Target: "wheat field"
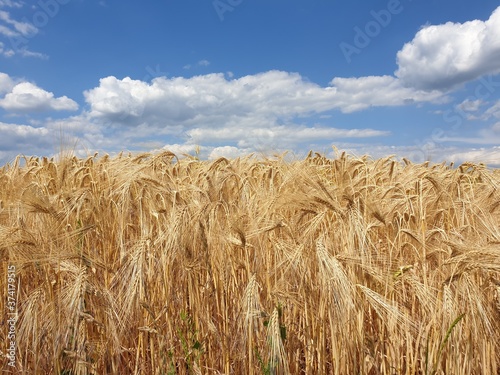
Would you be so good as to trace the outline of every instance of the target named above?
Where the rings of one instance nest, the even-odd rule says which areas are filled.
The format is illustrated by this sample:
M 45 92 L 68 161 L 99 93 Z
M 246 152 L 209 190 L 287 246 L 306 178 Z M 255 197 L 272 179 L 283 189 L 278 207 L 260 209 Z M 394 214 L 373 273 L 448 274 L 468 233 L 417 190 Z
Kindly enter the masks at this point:
M 376 159 L 339 154 L 334 160 L 313 152 L 301 160 L 288 160 L 284 155 L 271 158 L 247 157 L 206 161 L 167 153 L 76 158 L 19 158 L 0 169 L 0 250 L 2 275 L 6 275 L 8 264 L 16 267 L 18 285 L 16 335 L 17 348 L 16 367 L 8 367 L 6 318 L 2 318 L 1 345 L 3 373 L 45 374 L 500 374 L 500 172 L 478 164 L 417 164 L 392 158 Z M 7 276 L 0 280 L 2 313 L 7 311 Z

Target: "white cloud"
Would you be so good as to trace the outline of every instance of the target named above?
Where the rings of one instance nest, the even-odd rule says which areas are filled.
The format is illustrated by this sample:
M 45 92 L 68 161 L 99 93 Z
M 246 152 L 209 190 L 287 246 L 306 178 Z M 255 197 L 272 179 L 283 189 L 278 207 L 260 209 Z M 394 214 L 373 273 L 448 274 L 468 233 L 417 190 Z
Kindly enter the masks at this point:
M 350 154 L 357 156 L 367 155 L 374 159 L 386 157 L 392 155 L 397 160 L 404 158 L 408 159 L 414 163 L 422 163 L 428 161 L 433 163 L 452 162 L 456 165 L 466 162 L 483 163 L 489 167 L 500 168 L 500 146 L 485 147 L 481 148 L 447 146 L 441 145 L 438 147 L 427 149 L 423 149 L 416 145 L 385 145 L 361 144 L 335 143 L 336 146 L 340 152 L 344 151 Z M 325 152 L 330 157 L 335 157 L 335 152 Z
M 450 153 L 446 157 L 447 161 L 460 162 L 460 163 L 464 162 L 483 163 L 491 167 L 495 167 L 496 168 L 500 167 L 500 147 L 498 146 L 488 148 L 483 148 L 462 150 Z
M 288 148 L 296 146 L 300 143 L 309 142 L 315 142 L 329 140 L 337 140 L 343 138 L 365 138 L 389 135 L 389 132 L 380 131 L 369 129 L 346 129 L 326 128 L 298 126 L 293 124 L 279 126 L 256 128 L 234 127 L 234 126 L 223 128 L 197 128 L 187 131 L 188 138 L 190 143 L 237 142 L 239 146 L 248 148 L 273 144 L 280 148 Z
M 82 138 L 82 148 L 114 151 L 122 149 L 159 148 L 165 142 L 173 143 L 163 146 L 178 154 L 196 152 L 196 145 L 201 144 L 200 151 L 205 157 L 233 156 L 256 151 L 299 149 L 303 147 L 322 147 L 339 141 L 388 136 L 388 132 L 372 129 L 344 129 L 328 120 L 329 127 L 319 124 L 312 126 L 305 125 L 308 116 L 315 115 L 326 123 L 330 111 L 349 113 L 375 107 L 385 107 L 447 102 L 449 98 L 444 94 L 463 82 L 500 71 L 500 6 L 487 21 L 475 21 L 424 27 L 398 54 L 399 69 L 394 76 L 335 77 L 325 87 L 306 80 L 300 74 L 281 71 L 269 71 L 237 78 L 231 72 L 200 75 L 188 78 L 157 76 L 151 80 L 120 79 L 110 76 L 101 79 L 99 85 L 84 92 L 88 109 L 73 117 L 60 120 L 47 119 L 34 126 L 9 124 L 8 144 L 12 146 L 15 142 L 24 150 L 31 140 L 37 145 L 36 134 L 44 129 L 53 137 L 58 128 L 64 129 L 70 138 Z M 453 158 L 479 157 L 483 155 L 491 161 L 498 154 L 495 148 L 474 149 L 445 147 L 449 141 L 487 145 L 498 145 L 500 137 L 500 100 L 495 103 L 483 101 L 477 95 L 459 103 L 454 109 L 464 119 L 470 116 L 481 120 L 495 119 L 496 125 L 477 131 L 476 138 L 442 139 L 443 145 L 429 151 L 435 161 Z M 31 83 L 15 81 L 7 75 L 0 73 L 0 106 L 9 111 L 22 112 L 46 110 L 76 110 L 79 105 L 65 96 L 57 97 Z M 377 157 L 393 153 L 404 156 L 425 158 L 427 154 L 419 146 L 405 146 L 395 147 L 358 143 L 350 148 L 359 154 L 362 150 Z M 0 24 L 10 32 L 23 33 L 11 21 L 9 14 L 4 12 Z M 193 68 L 210 65 L 208 60 L 201 60 L 184 68 Z M 6 55 L 10 52 L 0 43 L 0 53 Z M 34 52 L 15 50 L 26 57 Z M 485 88 L 491 93 L 496 82 Z M 43 134 L 41 138 L 48 141 L 49 135 Z M 0 6 L 8 2 L 0 0 Z
M 487 74 L 495 74 L 500 72 L 500 6 L 491 15 L 487 21 L 475 20 L 462 23 L 455 23 L 449 22 L 445 24 L 425 26 L 419 31 L 411 42 L 405 44 L 403 48 L 397 53 L 397 62 L 399 67 L 395 74 L 406 86 L 424 90 L 435 90 L 448 91 L 466 82 Z
M 0 43 L 0 55 L 2 55 L 6 57 L 11 57 L 16 53 L 12 50 L 8 49 L 6 50 L 4 47 L 4 45 L 1 41 Z
M 500 122 L 498 122 L 494 124 L 491 128 L 492 131 L 496 133 L 500 134 Z
M 153 153 L 158 153 L 166 151 L 169 151 L 173 153 L 180 159 L 187 155 L 198 155 L 202 159 L 206 159 L 213 160 L 221 157 L 232 158 L 247 155 L 254 150 L 244 149 L 232 146 L 223 146 L 217 147 L 205 146 L 201 146 L 194 144 L 187 144 L 168 144 L 159 149 L 152 150 Z
M 335 78 L 327 88 L 304 80 L 299 74 L 280 71 L 269 71 L 236 79 L 226 79 L 223 73 L 202 75 L 189 78 L 177 77 L 172 78 L 160 77 L 153 79 L 151 83 L 125 78 L 120 80 L 112 76 L 101 79 L 98 87 L 85 91 L 85 98 L 90 107 L 90 116 L 108 121 L 136 125 L 146 122 L 154 127 L 162 127 L 176 124 L 191 127 L 201 124 L 218 126 L 222 126 L 243 121 L 252 122 L 257 126 L 269 126 L 276 125 L 278 120 L 337 109 L 347 113 L 375 106 L 399 106 L 412 103 L 444 101 L 440 92 L 430 92 L 416 91 L 402 86 L 396 78 L 388 76 L 378 77 L 344 78 Z
M 0 122 L 0 152 L 0 165 L 1 165 L 15 158 L 17 154 L 32 155 L 46 155 L 53 150 L 54 137 L 49 130 L 43 127 L 38 128 L 28 125 L 9 124 L 9 123 Z
M 487 104 L 487 103 L 480 99 L 473 100 L 469 99 L 465 99 L 465 100 L 455 106 L 455 112 L 465 119 L 470 120 L 476 120 L 482 118 L 480 111 L 481 107 Z
M 60 119 L 48 119 L 43 123 L 45 127 L 51 130 L 58 131 L 66 132 L 74 134 L 83 134 L 83 132 L 96 134 L 101 132 L 102 130 L 101 126 L 92 122 L 83 115 L 78 115 Z
M 9 26 L 1 25 L 0 28 L 0 33 L 8 37 L 12 37 L 21 35 L 24 36 L 32 36 L 38 32 L 38 30 L 32 23 L 26 22 L 20 22 L 15 20 L 11 18 L 10 14 L 6 11 L 0 10 L 0 21 Z
M 457 109 L 458 109 L 465 112 L 477 112 L 480 108 L 481 106 L 485 104 L 484 101 L 480 100 L 481 99 L 473 100 L 467 99 L 457 105 Z
M 154 96 L 154 89 L 146 82 L 138 80 L 133 80 L 127 77 L 120 81 L 114 77 L 107 77 L 100 80 L 99 87 L 83 92 L 86 100 L 91 106 L 91 110 L 90 114 L 94 117 L 112 117 L 117 115 L 124 117 L 130 116 L 137 117 L 142 116 L 146 101 Z
M 78 109 L 78 104 L 72 100 L 65 96 L 55 98 L 53 93 L 44 90 L 29 82 L 21 82 L 12 87 L 10 91 L 6 94 L 4 98 L 0 100 L 0 107 L 1 107 L 8 111 L 17 112 L 48 111 L 46 110 L 66 110 L 73 111 Z M 4 80 L 8 83 L 7 79 L 4 76 Z
M 183 69 L 188 70 L 194 67 L 201 66 L 206 67 L 210 65 L 210 61 L 209 61 L 205 59 L 201 59 L 203 60 L 199 60 L 196 64 L 187 64 L 183 66 Z
M 236 147 L 230 146 L 223 146 L 221 147 L 217 147 L 212 150 L 208 155 L 208 159 L 213 160 L 218 158 L 223 157 L 230 159 L 231 158 L 235 158 L 249 154 L 248 150 L 242 149 Z
M 0 95 L 2 95 L 11 91 L 15 84 L 14 80 L 8 75 L 4 73 L 0 72 Z
M 169 151 L 173 153 L 179 157 L 184 154 L 194 154 L 197 150 L 198 145 L 190 144 L 167 144 L 159 150 L 154 150 L 157 151 Z M 199 147 L 201 151 L 202 150 L 205 151 L 206 147 Z
M 15 136 L 23 138 L 31 136 L 35 136 L 38 137 L 48 135 L 49 131 L 45 128 L 37 128 L 27 125 L 10 124 L 6 123 L 0 122 L 0 132 L 3 134 L 9 133 Z
M 477 163 L 484 163 L 490 167 L 500 167 L 500 147 L 496 146 L 483 148 L 440 146 L 442 147 L 426 150 L 422 150 L 419 146 L 398 146 L 357 143 L 331 142 L 326 147 L 318 147 L 312 144 L 310 148 L 301 150 L 293 155 L 299 158 L 305 156 L 310 149 L 323 153 L 329 157 L 336 158 L 335 152 L 331 149 L 334 144 L 340 152 L 344 151 L 352 155 L 359 156 L 367 155 L 374 159 L 385 157 L 393 155 L 397 161 L 406 158 L 415 163 L 422 163 L 426 161 L 430 161 L 434 163 L 451 162 L 457 165 L 467 161 Z M 198 151 L 201 158 L 207 158 L 212 160 L 220 157 L 233 158 L 248 155 L 253 152 L 257 157 L 261 154 L 260 151 L 265 151 L 264 155 L 270 155 L 268 151 L 272 151 L 272 154 L 288 151 L 290 149 L 282 149 L 262 150 L 251 148 L 228 146 L 219 146 L 215 147 L 205 146 L 198 147 L 193 144 L 175 144 L 173 145 L 167 145 L 159 150 L 154 150 L 157 152 L 168 150 L 180 157 L 184 154 L 194 155 Z
M 12 30 L 10 28 L 0 24 L 0 35 L 2 35 L 8 37 L 12 37 L 17 35 L 19 34 Z
M 474 145 L 500 145 L 500 122 L 481 127 L 475 134 L 462 136 L 456 133 L 454 135 L 451 131 L 449 136 L 445 134 L 439 138 L 439 142 L 443 143 L 447 143 L 451 142 L 458 143 Z
M 484 112 L 484 119 L 489 119 L 492 117 L 497 118 L 495 119 L 500 119 L 500 100 L 499 100 Z
M 39 31 L 39 29 L 25 18 L 20 21 L 13 18 L 10 12 L 6 10 L 2 10 L 2 8 L 22 8 L 26 3 L 19 1 L 0 0 L 0 38 L 4 38 L 4 41 L 0 41 L 0 55 L 9 58 L 15 55 L 34 58 L 47 59 L 47 55 L 29 50 L 28 45 L 30 38 L 34 37 Z
M 495 145 L 500 145 L 500 120 L 490 126 L 482 129 L 478 131 L 478 136 L 474 138 L 460 138 L 459 141 L 466 143 L 486 144 Z
M 22 56 L 23 57 L 29 57 L 38 58 L 43 60 L 47 60 L 49 56 L 43 53 L 31 51 L 29 49 L 25 48 L 21 48 L 16 51 L 10 50 L 9 52 L 11 55 L 15 53 L 16 53 Z
M 68 119 L 53 121 L 49 120 L 38 126 L 0 122 L 0 166 L 14 159 L 17 155 L 38 156 L 46 156 L 50 157 L 58 153 L 62 149 L 67 152 L 71 152 L 77 156 L 84 157 L 97 151 L 114 150 L 118 149 L 123 151 L 123 147 L 117 147 L 119 137 L 112 139 L 103 135 L 102 130 L 87 121 L 82 117 L 76 116 Z
M 207 157 L 220 152 L 234 153 L 238 150 L 264 152 L 275 150 L 297 149 L 306 143 L 314 143 L 322 146 L 343 139 L 379 137 L 387 136 L 389 132 L 372 129 L 342 129 L 319 124 L 313 127 L 295 123 L 299 119 L 333 110 L 351 112 L 377 106 L 396 106 L 429 101 L 440 102 L 446 99 L 441 93 L 417 91 L 402 86 L 395 77 L 334 78 L 329 86 L 323 87 L 303 79 L 299 74 L 280 71 L 270 71 L 232 79 L 223 74 L 207 74 L 189 78 L 177 77 L 172 78 L 160 77 L 153 79 L 150 83 L 129 78 L 120 79 L 111 76 L 101 79 L 99 86 L 84 92 L 85 99 L 89 106 L 89 120 L 111 127 L 119 132 L 123 148 L 133 144 L 146 144 L 153 138 L 168 137 L 185 142 L 183 146 L 191 151 L 196 143 L 210 148 L 203 151 Z M 212 153 L 212 148 L 225 147 Z
M 368 77 L 350 78 L 334 78 L 331 83 L 336 91 L 336 108 L 338 108 L 343 112 L 348 113 L 372 107 L 393 106 L 399 106 L 424 102 L 428 102 L 441 103 L 447 100 L 439 91 L 434 91 L 428 92 L 403 86 L 397 78 L 390 76 L 366 76 Z
M 470 120 L 482 120 L 484 121 L 492 119 L 500 119 L 500 100 L 498 100 L 494 103 L 485 102 L 481 100 L 472 100 L 466 99 L 461 103 L 455 106 L 455 112 L 465 119 Z M 489 107 L 485 108 L 487 105 L 491 105 Z

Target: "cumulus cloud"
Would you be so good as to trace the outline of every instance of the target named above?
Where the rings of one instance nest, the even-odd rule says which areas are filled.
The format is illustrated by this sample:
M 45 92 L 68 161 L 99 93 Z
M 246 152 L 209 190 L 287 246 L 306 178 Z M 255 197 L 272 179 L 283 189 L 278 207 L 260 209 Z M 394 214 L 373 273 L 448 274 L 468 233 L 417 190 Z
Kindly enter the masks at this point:
M 201 139 L 201 133 L 207 136 L 212 128 L 223 133 L 232 128 L 234 136 L 243 128 L 251 134 L 263 128 L 277 128 L 281 123 L 293 123 L 293 119 L 334 110 L 349 113 L 375 107 L 414 105 L 422 103 L 444 103 L 450 100 L 447 95 L 451 89 L 460 84 L 487 74 L 500 72 L 500 16 L 500 6 L 487 21 L 476 20 L 463 23 L 451 23 L 424 27 L 398 52 L 397 59 L 399 67 L 394 76 L 336 77 L 326 86 L 321 86 L 303 79 L 299 74 L 280 71 L 271 71 L 235 78 L 230 74 L 206 74 L 189 78 L 177 77 L 157 77 L 149 83 L 128 78 L 119 79 L 112 76 L 101 79 L 99 86 L 84 92 L 85 99 L 90 108 L 89 117 L 111 124 L 162 129 L 183 129 L 190 139 Z M 455 109 L 473 118 L 486 102 L 470 99 L 459 104 Z M 208 65 L 208 61 L 201 60 L 196 65 Z M 365 129 L 362 136 L 372 136 Z
M 53 93 L 44 90 L 29 82 L 21 82 L 12 87 L 11 88 L 4 98 L 0 99 L 0 107 L 8 111 L 17 112 L 23 112 L 42 111 L 53 110 L 57 111 L 64 110 L 73 111 L 78 109 L 78 104 L 74 101 L 65 96 L 55 98 Z M 8 87 L 9 83 L 8 77 L 0 76 L 0 93 L 3 86 Z M 1 84 L 3 80 L 5 83 Z
M 195 76 L 190 78 L 176 77 L 158 77 L 149 82 L 127 78 L 119 79 L 112 76 L 101 79 L 98 86 L 83 93 L 89 106 L 88 116 L 91 120 L 119 130 L 123 140 L 135 139 L 136 143 L 146 144 L 151 137 L 171 137 L 184 143 L 183 150 L 193 150 L 194 145 L 204 145 L 212 149 L 203 150 L 206 156 L 237 154 L 236 149 L 245 152 L 296 149 L 306 144 L 316 144 L 321 146 L 344 139 L 357 139 L 388 136 L 390 132 L 364 128 L 346 129 L 318 124 L 314 126 L 297 123 L 312 115 L 338 110 L 348 113 L 373 107 L 396 106 L 427 102 L 441 102 L 447 99 L 439 92 L 426 92 L 404 87 L 397 78 L 391 76 L 350 78 L 334 78 L 326 88 L 308 81 L 299 74 L 280 71 L 270 71 L 233 79 L 222 73 Z
M 443 100 L 442 93 L 417 91 L 402 86 L 396 78 L 390 76 L 353 78 L 334 78 L 329 86 L 323 87 L 305 80 L 298 74 L 279 71 L 269 71 L 236 79 L 226 79 L 223 73 L 202 75 L 189 78 L 177 77 L 172 78 L 160 77 L 153 79 L 151 83 L 128 78 L 120 79 L 112 76 L 101 79 L 99 86 L 84 92 L 86 102 L 90 105 L 90 116 L 107 120 L 107 121 L 134 124 L 146 122 L 153 126 L 167 126 L 171 124 L 182 124 L 186 126 L 193 126 L 201 123 L 217 125 L 223 125 L 244 119 L 251 119 L 255 124 L 264 123 L 268 126 L 275 124 L 278 118 L 287 118 L 338 109 L 346 113 L 378 106 L 398 106 L 413 103 Z
M 21 137 L 22 131 L 33 135 L 45 129 L 52 134 L 59 127 L 84 140 L 89 149 L 110 150 L 150 148 L 169 148 L 176 153 L 194 153 L 198 144 L 204 157 L 234 156 L 255 151 L 293 149 L 352 140 L 388 136 L 388 132 L 368 128 L 346 129 L 327 118 L 331 111 L 350 113 L 376 107 L 389 107 L 448 102 L 451 91 L 464 82 L 500 72 L 500 6 L 487 21 L 475 20 L 461 24 L 455 23 L 424 27 L 397 54 L 398 69 L 394 75 L 355 77 L 335 77 L 326 85 L 319 85 L 309 81 L 299 74 L 275 70 L 235 78 L 231 72 L 200 75 L 188 78 L 153 75 L 153 79 L 136 80 L 109 76 L 101 79 L 99 85 L 84 92 L 87 108 L 78 115 L 68 119 L 42 121 L 40 127 L 15 127 L 11 123 L 8 140 L 24 145 L 33 137 Z M 79 105 L 65 96 L 57 97 L 32 83 L 12 79 L 6 74 L 0 73 L 0 106 L 8 111 L 27 113 L 31 111 L 52 110 L 77 110 Z M 480 97 L 476 90 L 476 97 L 470 97 L 452 108 L 464 119 L 494 120 L 495 124 L 476 133 L 476 138 L 459 139 L 443 138 L 442 142 L 468 142 L 472 144 L 493 145 L 499 138 L 500 101 L 493 103 L 485 101 L 490 95 Z M 353 151 L 383 156 L 394 151 L 399 155 L 425 157 L 418 146 L 395 148 L 360 143 Z M 483 155 L 491 160 L 499 151 L 493 148 L 459 150 L 443 147 L 433 151 L 439 160 L 452 156 L 457 159 Z M 15 23 L 6 11 L 0 14 L 0 34 L 30 32 L 19 23 Z M 481 88 L 492 94 L 497 83 L 488 81 Z M 201 60 L 192 64 L 189 68 L 208 66 L 209 61 Z M 311 125 L 311 116 L 315 116 L 329 125 L 320 124 Z M 6 55 L 10 52 L 0 43 L 0 53 Z M 11 3 L 15 1 L 0 0 L 0 6 Z M 29 55 L 33 52 L 19 50 L 15 52 Z M 3 136 L 5 128 L 0 127 Z
M 495 74 L 500 72 L 500 7 L 498 7 L 486 21 L 476 20 L 460 23 L 449 22 L 441 25 L 429 25 L 424 27 L 419 31 L 411 42 L 405 44 L 403 48 L 397 54 L 398 69 L 395 74 L 405 86 L 423 90 L 435 90 L 448 91 L 464 83 L 475 79 L 486 74 Z

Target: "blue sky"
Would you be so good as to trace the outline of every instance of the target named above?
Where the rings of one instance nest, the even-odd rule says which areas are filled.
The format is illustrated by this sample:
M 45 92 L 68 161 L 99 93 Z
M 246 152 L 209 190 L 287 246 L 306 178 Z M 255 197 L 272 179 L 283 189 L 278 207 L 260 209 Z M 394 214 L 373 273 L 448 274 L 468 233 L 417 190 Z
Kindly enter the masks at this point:
M 484 162 L 493 167 L 500 167 L 500 5 L 499 1 L 432 0 L 346 1 L 240 0 L 160 0 L 130 1 L 46 0 L 34 1 L 0 0 L 0 166 L 19 155 L 54 156 L 64 144 L 78 155 L 116 153 L 123 150 L 136 152 L 170 150 L 179 154 L 200 151 L 203 158 L 234 157 L 254 152 L 268 154 L 289 150 L 300 156 L 311 149 L 333 156 L 333 146 L 357 155 L 408 157 L 415 161 Z

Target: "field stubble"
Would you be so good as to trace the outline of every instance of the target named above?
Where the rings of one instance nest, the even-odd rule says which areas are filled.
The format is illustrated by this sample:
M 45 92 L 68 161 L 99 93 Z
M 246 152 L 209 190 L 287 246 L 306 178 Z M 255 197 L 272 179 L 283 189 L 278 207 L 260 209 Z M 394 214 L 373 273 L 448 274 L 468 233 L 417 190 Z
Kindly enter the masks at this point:
M 16 266 L 19 283 L 17 334 L 17 372 L 25 374 L 202 374 L 495 374 L 500 372 L 500 173 L 472 163 L 458 166 L 401 163 L 389 158 L 375 160 L 339 155 L 334 160 L 315 153 L 302 160 L 242 158 L 201 161 L 191 156 L 180 160 L 166 152 L 155 155 L 76 158 L 67 157 L 57 161 L 39 158 L 18 159 L 0 170 L 0 250 L 2 274 L 6 276 L 8 263 Z M 2 312 L 6 312 L 7 277 L 0 280 Z M 2 347 L 2 370 L 11 369 Z M 2 328 L 0 335 L 3 348 L 8 330 Z

